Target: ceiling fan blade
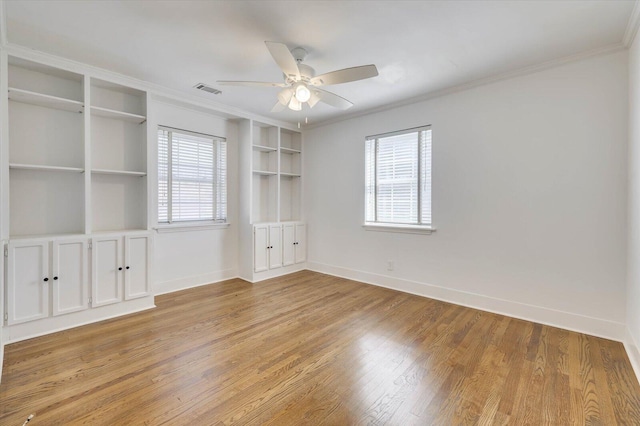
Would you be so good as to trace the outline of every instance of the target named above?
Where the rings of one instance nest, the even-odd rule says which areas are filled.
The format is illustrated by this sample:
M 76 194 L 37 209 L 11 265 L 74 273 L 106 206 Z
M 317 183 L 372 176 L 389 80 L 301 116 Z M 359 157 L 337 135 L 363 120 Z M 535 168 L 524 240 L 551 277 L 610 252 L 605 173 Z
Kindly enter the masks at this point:
M 378 72 L 375 65 L 365 65 L 356 67 L 348 68 L 327 73 L 315 77 L 310 80 L 310 84 L 317 86 L 338 84 L 360 80 L 378 76 Z
M 264 41 L 270 53 L 275 61 L 287 77 L 288 76 L 295 76 L 298 81 L 301 78 L 297 63 L 297 62 L 286 45 L 282 43 Z
M 278 97 L 279 103 L 280 103 L 285 106 L 289 103 L 294 93 L 294 91 L 290 88 L 286 88 L 278 93 Z
M 316 92 L 316 90 L 311 90 L 311 94 L 309 99 L 307 103 L 308 103 L 309 107 L 312 108 L 320 101 L 320 98 Z
M 217 83 L 221 85 L 230 85 L 250 87 L 286 87 L 287 85 L 283 83 L 268 82 L 248 81 L 230 81 L 218 80 Z
M 353 106 L 353 103 L 333 93 L 326 91 L 318 89 L 311 90 L 318 96 L 320 101 L 337 108 L 345 110 Z
M 271 112 L 279 112 L 283 111 L 286 107 L 286 103 L 284 106 L 281 102 L 278 101 L 273 107 L 271 110 Z

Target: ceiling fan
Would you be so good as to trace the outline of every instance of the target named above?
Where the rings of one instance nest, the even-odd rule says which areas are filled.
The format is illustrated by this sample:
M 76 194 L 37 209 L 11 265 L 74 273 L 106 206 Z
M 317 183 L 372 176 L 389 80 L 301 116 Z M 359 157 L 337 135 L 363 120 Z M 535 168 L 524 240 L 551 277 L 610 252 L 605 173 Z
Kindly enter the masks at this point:
M 275 61 L 284 73 L 284 83 L 248 81 L 232 81 L 220 80 L 216 83 L 223 85 L 235 85 L 253 87 L 280 87 L 285 88 L 278 93 L 278 101 L 271 111 L 278 112 L 288 108 L 295 111 L 300 111 L 305 103 L 312 109 L 319 101 L 340 109 L 349 109 L 353 103 L 335 94 L 318 88 L 322 86 L 345 83 L 369 78 L 377 76 L 378 72 L 375 65 L 366 65 L 338 70 L 315 76 L 315 70 L 311 67 L 302 63 L 307 54 L 305 49 L 297 47 L 290 51 L 288 47 L 282 43 L 265 41 L 266 46 Z

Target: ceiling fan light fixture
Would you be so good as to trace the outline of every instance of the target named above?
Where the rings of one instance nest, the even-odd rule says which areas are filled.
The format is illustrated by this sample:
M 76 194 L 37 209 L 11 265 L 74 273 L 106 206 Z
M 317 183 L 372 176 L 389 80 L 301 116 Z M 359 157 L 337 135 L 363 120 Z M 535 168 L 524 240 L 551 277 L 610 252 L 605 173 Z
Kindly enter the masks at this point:
M 278 93 L 278 99 L 281 104 L 285 106 L 287 106 L 290 102 L 290 101 L 293 96 L 294 92 L 290 89 L 289 90 L 288 88 L 283 90 Z
M 295 96 L 298 101 L 302 103 L 306 102 L 310 99 L 311 95 L 311 93 L 309 89 L 303 83 L 299 83 L 301 84 L 298 84 L 295 90 Z
M 288 108 L 294 111 L 301 111 L 302 109 L 302 103 L 294 96 L 292 96 L 290 101 L 288 105 Z

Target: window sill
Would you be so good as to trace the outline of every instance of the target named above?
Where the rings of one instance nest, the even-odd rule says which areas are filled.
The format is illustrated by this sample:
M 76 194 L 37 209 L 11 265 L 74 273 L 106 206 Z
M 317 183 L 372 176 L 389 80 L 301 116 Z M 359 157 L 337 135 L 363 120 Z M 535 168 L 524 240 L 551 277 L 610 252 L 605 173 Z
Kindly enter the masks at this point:
M 436 228 L 429 226 L 406 225 L 394 224 L 377 224 L 367 223 L 363 225 L 364 229 L 368 231 L 389 232 L 399 233 L 422 234 L 430 234 L 436 231 Z
M 197 231 L 215 229 L 225 229 L 229 227 L 231 223 L 215 223 L 207 222 L 203 223 L 193 222 L 191 223 L 187 222 L 185 223 L 181 223 L 166 225 L 158 225 L 155 229 L 157 233 L 187 232 L 192 231 Z

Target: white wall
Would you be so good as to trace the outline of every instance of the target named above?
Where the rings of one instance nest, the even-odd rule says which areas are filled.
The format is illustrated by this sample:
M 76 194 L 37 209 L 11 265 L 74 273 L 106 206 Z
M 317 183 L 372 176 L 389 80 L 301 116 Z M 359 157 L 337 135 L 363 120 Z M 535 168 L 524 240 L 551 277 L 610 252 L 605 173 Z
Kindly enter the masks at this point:
M 628 226 L 628 278 L 627 301 L 627 315 L 626 319 L 628 331 L 627 342 L 627 351 L 638 376 L 640 377 L 640 354 L 638 350 L 640 342 L 640 121 L 638 117 L 640 113 L 640 41 L 637 37 L 629 51 L 629 146 L 628 157 L 629 161 Z
M 625 323 L 627 158 L 627 52 L 619 52 L 574 62 L 543 71 L 312 129 L 305 133 L 305 205 L 309 226 L 309 259 L 311 268 L 446 300 L 604 336 L 621 339 Z M 364 136 L 429 124 L 433 125 L 433 220 L 437 231 L 431 235 L 399 234 L 363 230 Z M 395 260 L 395 271 L 386 271 L 387 260 Z
M 149 107 L 150 128 L 155 129 L 161 125 L 219 136 L 227 138 L 228 162 L 228 219 L 231 224 L 230 228 L 199 230 L 192 230 L 184 232 L 160 233 L 155 235 L 154 258 L 154 294 L 160 294 L 230 278 L 237 276 L 238 230 L 238 180 L 237 165 L 238 157 L 237 124 L 224 118 L 204 112 L 151 99 Z M 157 218 L 155 197 L 151 205 L 153 218 Z M 152 158 L 157 158 L 157 142 L 154 137 L 154 150 Z M 155 163 L 152 167 L 155 173 Z

